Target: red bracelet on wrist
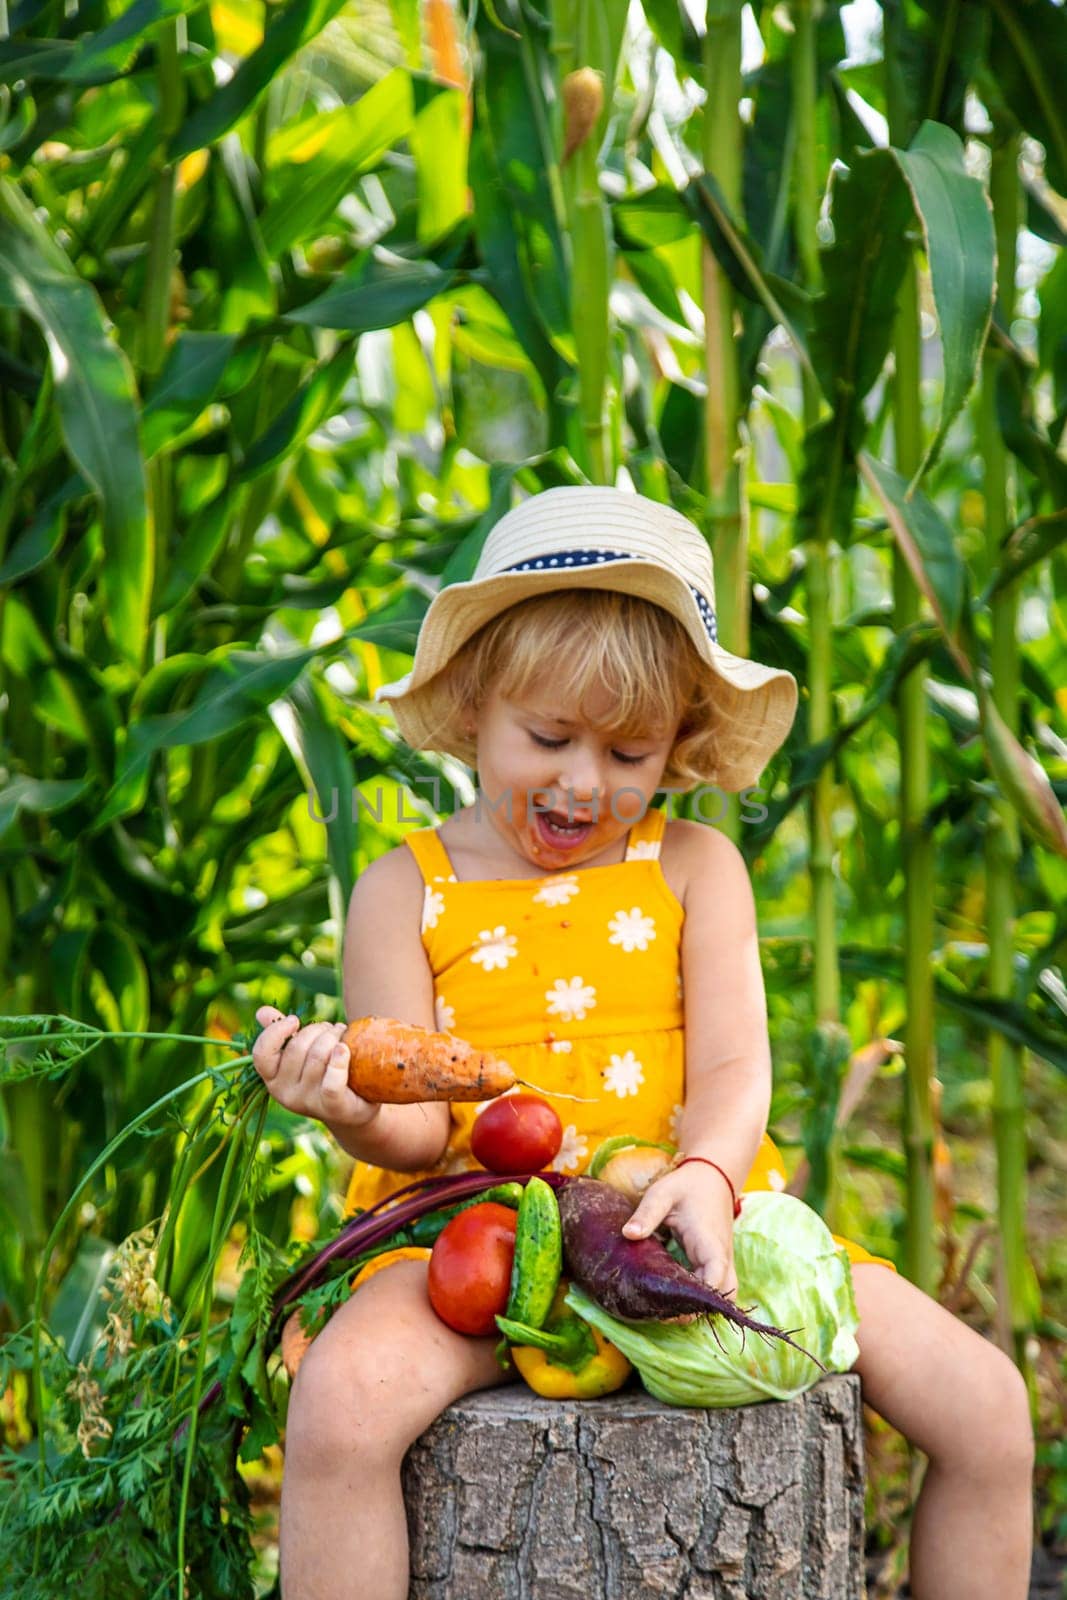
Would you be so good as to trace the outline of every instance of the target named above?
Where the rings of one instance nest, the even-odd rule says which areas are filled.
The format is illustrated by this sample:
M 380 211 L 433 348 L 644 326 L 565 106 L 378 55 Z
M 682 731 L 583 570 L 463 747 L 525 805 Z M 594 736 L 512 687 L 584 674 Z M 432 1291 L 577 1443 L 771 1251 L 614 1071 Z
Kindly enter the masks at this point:
M 688 1162 L 702 1162 L 710 1166 L 722 1176 L 729 1188 L 733 1203 L 733 1215 L 735 1219 L 741 1214 L 741 1200 L 737 1195 L 729 1175 L 716 1163 L 708 1158 L 695 1155 L 693 1156 L 682 1156 L 674 1161 L 674 1171 Z

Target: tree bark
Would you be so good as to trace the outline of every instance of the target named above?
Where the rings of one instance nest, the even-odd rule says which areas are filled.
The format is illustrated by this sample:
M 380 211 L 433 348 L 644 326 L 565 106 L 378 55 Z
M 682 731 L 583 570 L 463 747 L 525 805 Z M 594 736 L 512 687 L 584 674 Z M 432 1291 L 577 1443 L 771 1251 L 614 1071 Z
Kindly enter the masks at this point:
M 762 1600 L 862 1600 L 864 1589 L 864 1458 L 859 1379 L 851 1375 L 830 1377 L 795 1401 L 724 1410 L 667 1407 L 636 1388 L 597 1401 L 546 1401 L 519 1384 L 475 1393 L 450 1406 L 406 1455 L 402 1473 L 411 1541 L 410 1600 Z

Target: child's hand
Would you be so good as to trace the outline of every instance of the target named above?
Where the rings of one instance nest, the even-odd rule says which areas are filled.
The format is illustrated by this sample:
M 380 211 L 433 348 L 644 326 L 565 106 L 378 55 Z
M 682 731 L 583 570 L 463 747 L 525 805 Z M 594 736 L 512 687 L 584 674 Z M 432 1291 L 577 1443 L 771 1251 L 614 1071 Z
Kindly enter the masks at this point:
M 380 1114 L 381 1105 L 363 1099 L 348 1087 L 350 1051 L 342 1041 L 345 1024 L 313 1023 L 301 1028 L 297 1016 L 287 1015 L 265 1004 L 255 1014 L 263 1029 L 253 1046 L 253 1063 L 272 1097 L 292 1112 L 327 1122 L 356 1127 L 366 1126 Z
M 684 1250 L 695 1275 L 709 1286 L 726 1295 L 735 1295 L 738 1288 L 733 1256 L 733 1203 L 729 1188 L 717 1173 L 696 1163 L 668 1172 L 650 1184 L 643 1197 L 623 1229 L 624 1236 L 633 1239 L 647 1237 L 665 1222 Z

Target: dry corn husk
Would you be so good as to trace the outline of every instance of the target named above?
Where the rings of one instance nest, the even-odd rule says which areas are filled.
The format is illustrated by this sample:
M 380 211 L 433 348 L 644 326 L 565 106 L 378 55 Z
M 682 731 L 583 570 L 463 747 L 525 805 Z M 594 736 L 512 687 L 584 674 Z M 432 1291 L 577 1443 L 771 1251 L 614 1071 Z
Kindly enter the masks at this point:
M 603 81 L 600 73 L 590 67 L 583 67 L 567 75 L 562 84 L 564 115 L 564 147 L 561 161 L 565 164 L 571 156 L 590 136 L 602 112 L 604 101 Z

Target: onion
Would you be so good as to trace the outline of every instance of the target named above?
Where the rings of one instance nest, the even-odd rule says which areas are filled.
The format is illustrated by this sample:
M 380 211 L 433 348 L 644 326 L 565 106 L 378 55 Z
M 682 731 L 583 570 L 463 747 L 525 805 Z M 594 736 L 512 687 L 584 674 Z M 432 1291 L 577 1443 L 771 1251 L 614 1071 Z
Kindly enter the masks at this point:
M 664 1174 L 672 1166 L 672 1158 L 664 1151 L 654 1146 L 635 1145 L 620 1150 L 610 1157 L 599 1170 L 598 1179 L 624 1195 L 636 1205 L 650 1184 Z

